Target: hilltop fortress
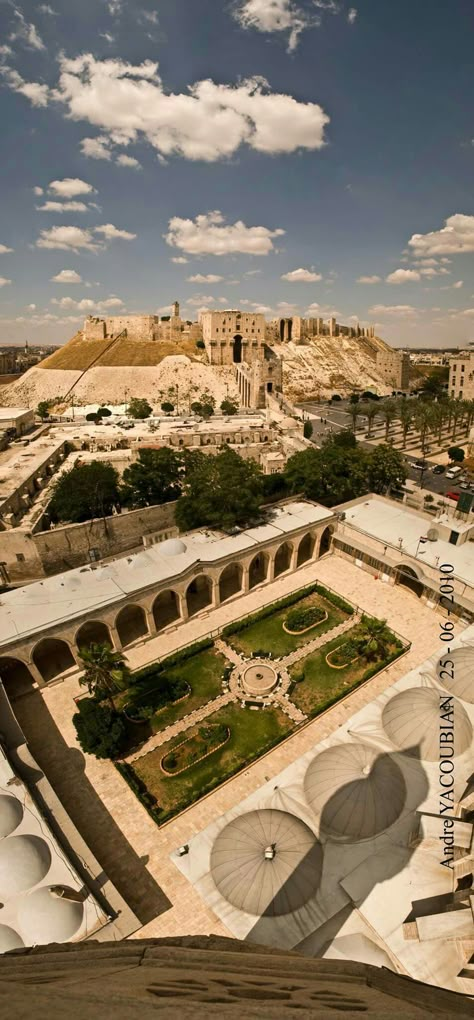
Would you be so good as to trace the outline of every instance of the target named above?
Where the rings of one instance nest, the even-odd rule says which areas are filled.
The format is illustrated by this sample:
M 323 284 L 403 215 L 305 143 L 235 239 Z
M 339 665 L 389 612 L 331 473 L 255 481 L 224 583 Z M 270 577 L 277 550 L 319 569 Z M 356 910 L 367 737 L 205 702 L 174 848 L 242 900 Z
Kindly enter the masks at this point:
M 371 388 L 381 394 L 408 387 L 409 354 L 392 349 L 369 327 L 340 325 L 334 318 L 327 320 L 297 316 L 266 320 L 263 314 L 240 309 L 204 310 L 196 322 L 182 319 L 177 300 L 167 316 L 147 315 L 88 316 L 81 330 L 67 343 L 13 384 L 0 392 L 0 401 L 5 405 L 36 405 L 40 400 L 50 399 L 65 403 L 121 402 L 133 395 L 145 397 L 156 407 L 173 391 L 179 391 L 182 407 L 186 408 L 204 390 L 210 392 L 219 404 L 226 396 L 238 402 L 242 408 L 260 409 L 283 394 L 290 400 L 324 397 L 336 392 L 344 395 L 355 389 Z

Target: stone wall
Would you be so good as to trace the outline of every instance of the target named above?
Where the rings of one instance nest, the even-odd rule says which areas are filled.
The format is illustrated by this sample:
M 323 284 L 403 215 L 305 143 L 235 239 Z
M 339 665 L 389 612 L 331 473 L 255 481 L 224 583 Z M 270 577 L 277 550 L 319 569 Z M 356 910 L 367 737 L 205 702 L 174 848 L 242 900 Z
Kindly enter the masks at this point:
M 143 536 L 173 527 L 175 502 L 157 506 L 149 507 L 81 524 L 67 525 L 34 535 L 19 528 L 0 533 L 0 564 L 3 564 L 3 580 L 15 583 L 37 579 L 83 565 L 91 562 L 90 550 L 97 550 L 98 558 L 120 555 L 142 546 Z

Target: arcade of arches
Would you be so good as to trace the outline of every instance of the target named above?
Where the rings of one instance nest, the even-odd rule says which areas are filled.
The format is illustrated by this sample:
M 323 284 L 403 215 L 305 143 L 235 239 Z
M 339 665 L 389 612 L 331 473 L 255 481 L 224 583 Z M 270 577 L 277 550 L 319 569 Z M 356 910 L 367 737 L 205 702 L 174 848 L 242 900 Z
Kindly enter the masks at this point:
M 175 589 L 166 589 L 153 596 L 147 595 L 124 606 L 118 611 L 105 607 L 102 611 L 104 619 L 85 620 L 75 631 L 65 623 L 61 635 L 31 642 L 29 654 L 24 645 L 18 649 L 10 647 L 11 653 L 0 657 L 0 679 L 4 684 L 9 697 L 15 697 L 29 690 L 35 684 L 42 686 L 80 667 L 80 651 L 94 644 L 105 644 L 118 649 L 125 648 L 154 636 L 169 627 L 176 626 L 206 609 L 213 609 L 230 599 L 271 581 L 288 571 L 292 571 L 328 551 L 332 536 L 332 529 L 327 527 L 323 532 L 309 531 L 299 538 L 283 541 L 279 545 L 257 553 L 249 560 L 242 562 L 234 560 L 220 569 L 210 567 L 186 582 L 181 581 Z

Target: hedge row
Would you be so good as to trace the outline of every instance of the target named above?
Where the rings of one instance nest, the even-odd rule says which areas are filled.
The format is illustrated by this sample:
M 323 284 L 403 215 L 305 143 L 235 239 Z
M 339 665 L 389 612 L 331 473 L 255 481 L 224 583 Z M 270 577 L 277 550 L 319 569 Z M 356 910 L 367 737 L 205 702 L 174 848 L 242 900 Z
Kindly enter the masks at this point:
M 155 799 L 149 792 L 144 782 L 138 777 L 133 769 L 128 763 L 120 762 L 115 762 L 115 767 L 144 808 L 145 808 L 155 823 L 159 824 L 160 820 L 160 810 Z
M 361 678 L 357 680 L 350 686 L 346 687 L 344 691 L 328 699 L 314 708 L 309 717 L 313 718 L 325 711 L 354 690 L 360 685 L 368 680 L 374 675 L 384 669 L 402 654 L 404 648 L 401 642 L 397 642 L 397 646 L 392 653 L 380 662 L 371 665 L 366 671 Z
M 213 647 L 214 643 L 213 639 L 209 638 L 205 638 L 173 653 L 165 659 L 159 662 L 156 662 L 132 674 L 132 683 L 138 683 L 145 680 L 152 679 L 158 674 L 162 673 L 195 655 L 202 651 Z
M 314 593 L 318 594 L 348 615 L 354 614 L 354 607 L 339 596 L 316 582 L 285 597 L 240 620 L 228 625 L 223 630 L 221 634 L 225 637 L 241 632 L 254 624 L 272 615 L 279 610 L 293 605 Z

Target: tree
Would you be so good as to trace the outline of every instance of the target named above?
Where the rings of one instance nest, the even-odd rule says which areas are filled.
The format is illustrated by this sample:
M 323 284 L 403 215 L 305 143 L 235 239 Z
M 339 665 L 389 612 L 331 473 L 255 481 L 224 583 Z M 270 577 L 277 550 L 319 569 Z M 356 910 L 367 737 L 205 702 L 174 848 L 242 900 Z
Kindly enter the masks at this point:
M 359 394 L 355 393 L 350 394 L 349 403 L 352 404 L 358 404 L 360 399 L 360 398 Z
M 97 424 L 100 420 L 100 416 L 95 412 L 89 412 L 86 416 L 86 421 L 93 422 Z
M 174 410 L 175 409 L 173 404 L 169 401 L 164 401 L 161 405 L 161 410 L 166 414 L 171 414 Z
M 98 517 L 109 516 L 115 507 L 120 506 L 119 476 L 112 464 L 100 461 L 93 461 L 87 464 L 77 465 L 61 475 L 54 487 L 53 494 L 48 510 L 52 522 L 64 521 L 79 523 Z
M 89 647 L 79 648 L 79 657 L 84 667 L 84 672 L 79 681 L 80 684 L 87 687 L 90 695 L 94 697 L 97 701 L 108 700 L 111 710 L 115 711 L 114 695 L 127 687 L 130 681 L 130 671 L 121 652 L 116 651 L 107 644 L 103 643 L 99 644 L 92 643 Z
M 463 449 L 459 447 L 453 446 L 448 449 L 448 454 L 450 461 L 456 462 L 458 463 L 462 463 L 465 457 L 465 453 Z
M 311 422 L 312 421 L 306 420 L 304 423 L 303 430 L 303 434 L 305 439 L 311 439 L 313 432 L 313 426 Z
M 368 424 L 367 438 L 371 438 L 372 423 L 374 419 L 378 413 L 378 409 L 375 401 L 371 400 L 367 400 L 367 402 L 359 405 L 359 413 L 361 417 L 365 416 L 367 418 Z
M 49 417 L 49 413 L 50 403 L 47 399 L 42 401 L 40 401 L 37 407 L 37 415 L 43 420 Z
M 403 485 L 406 479 L 406 466 L 405 461 L 401 453 L 389 445 L 379 445 L 369 452 L 367 459 L 367 479 L 369 491 L 380 494 L 384 493 L 391 487 L 398 489 Z
M 398 417 L 401 423 L 403 440 L 403 449 L 406 449 L 407 436 L 413 421 L 413 410 L 412 405 L 405 400 L 398 401 L 397 410 Z
M 169 448 L 156 449 L 140 449 L 138 453 L 138 459 L 123 471 L 123 480 L 122 497 L 124 502 L 135 507 L 141 507 L 165 503 L 177 499 L 181 493 L 181 483 L 180 476 L 183 469 L 183 459 L 181 454 Z
M 445 396 L 446 386 L 449 376 L 449 370 L 446 366 L 432 370 L 424 379 L 419 391 L 420 399 L 436 400 L 441 399 Z
M 136 419 L 146 419 L 152 414 L 152 408 L 146 399 L 133 397 L 129 401 L 126 413 L 129 417 Z
M 290 491 L 294 493 L 302 492 L 310 499 L 331 506 L 354 498 L 368 491 L 367 484 L 366 455 L 361 447 L 345 449 L 331 439 L 323 444 L 321 450 L 314 447 L 299 452 L 290 457 L 285 468 L 284 473 Z
M 351 418 L 352 424 L 352 429 L 354 433 L 357 425 L 357 420 L 360 415 L 360 406 L 358 400 L 354 402 L 351 397 L 351 401 L 348 412 Z
M 397 406 L 395 400 L 385 400 L 379 408 L 379 412 L 385 421 L 385 440 L 387 443 L 388 440 L 391 422 L 397 417 Z
M 343 429 L 326 438 L 324 442 L 324 447 L 331 445 L 344 449 L 356 449 L 358 444 L 353 432 L 348 429 Z
M 203 340 L 202 339 L 198 339 L 196 342 L 196 347 L 199 349 L 205 349 L 205 344 Z
M 125 724 L 121 716 L 114 710 L 107 706 L 100 705 L 95 700 L 83 699 L 78 702 L 78 712 L 72 717 L 80 746 L 84 752 L 94 754 L 98 759 L 114 758 L 118 756 L 124 747 L 126 732 Z
M 227 446 L 215 456 L 192 453 L 185 455 L 186 470 L 183 494 L 179 500 L 176 509 L 176 521 L 181 530 L 188 530 L 202 526 L 229 527 L 246 523 L 257 515 L 262 498 L 263 490 L 262 475 L 260 469 L 254 461 L 246 461 Z
M 227 398 L 220 403 L 220 409 L 225 415 L 232 416 L 238 413 L 238 404 L 231 400 Z
M 393 637 L 387 625 L 386 620 L 381 620 L 371 617 L 363 616 L 358 631 L 356 642 L 359 654 L 368 660 L 384 659 L 387 653 L 387 647 L 393 639 Z
M 98 408 L 97 412 L 97 416 L 101 418 L 103 417 L 107 417 L 111 416 L 112 412 L 111 411 L 108 407 L 102 406 Z

